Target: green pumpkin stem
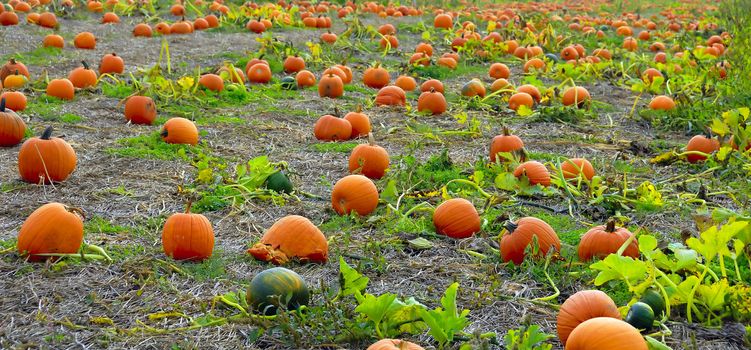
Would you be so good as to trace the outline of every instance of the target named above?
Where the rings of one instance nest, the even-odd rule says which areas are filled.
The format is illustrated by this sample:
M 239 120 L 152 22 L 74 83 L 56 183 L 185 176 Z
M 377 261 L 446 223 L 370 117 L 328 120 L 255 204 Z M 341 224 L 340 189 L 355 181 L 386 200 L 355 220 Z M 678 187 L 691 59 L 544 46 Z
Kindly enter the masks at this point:
M 44 131 L 40 138 L 40 139 L 45 140 L 49 140 L 51 136 L 53 131 L 53 127 L 52 126 L 48 126 Z
M 504 224 L 504 228 L 510 233 L 513 233 L 518 227 L 519 226 L 515 223 L 509 220 Z
M 614 219 L 609 219 L 606 225 L 605 231 L 610 233 L 614 233 L 616 230 L 616 224 Z
M 510 136 L 511 134 L 510 130 L 509 129 L 506 125 L 503 125 L 502 128 L 502 132 L 504 136 Z
M 85 70 L 89 70 L 90 68 L 87 62 L 82 60 L 81 62 L 83 67 L 84 67 Z

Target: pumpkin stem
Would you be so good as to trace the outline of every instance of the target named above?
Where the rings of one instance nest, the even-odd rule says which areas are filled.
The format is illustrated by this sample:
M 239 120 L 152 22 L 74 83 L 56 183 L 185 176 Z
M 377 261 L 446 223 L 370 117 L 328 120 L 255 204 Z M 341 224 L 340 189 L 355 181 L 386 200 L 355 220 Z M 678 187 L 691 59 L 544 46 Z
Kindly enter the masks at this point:
M 511 133 L 509 129 L 506 125 L 503 125 L 502 127 L 502 131 L 504 136 L 510 136 L 511 134 Z
M 112 54 L 111 52 L 111 56 L 113 57 L 116 57 L 117 55 L 117 54 L 113 52 Z
M 163 138 L 168 136 L 168 131 L 165 129 L 163 129 L 160 134 L 161 137 Z
M 80 208 L 76 207 L 72 207 L 64 206 L 65 208 L 65 210 L 78 216 L 84 221 L 86 218 L 84 211 Z
M 376 146 L 375 140 L 372 132 L 369 132 L 368 135 L 368 142 L 370 146 Z
M 518 227 L 519 226 L 515 223 L 509 220 L 504 224 L 504 228 L 510 233 L 513 233 Z
M 0 98 L 0 113 L 5 112 L 6 99 L 4 96 L 1 100 Z
M 436 91 L 434 87 L 431 87 L 430 89 L 430 93 L 435 93 Z
M 608 220 L 605 231 L 611 233 L 615 232 L 616 225 L 615 220 L 611 218 L 611 219 Z
M 187 204 L 185 213 L 188 214 L 192 213 L 191 212 L 192 205 L 193 201 L 191 200 L 189 200 Z
M 355 111 L 357 113 L 362 113 L 362 105 L 360 104 L 358 104 Z
M 53 131 L 53 127 L 52 126 L 48 126 L 44 131 L 40 138 L 40 139 L 45 140 L 49 140 L 51 136 Z
M 90 69 L 88 64 L 87 62 L 82 60 L 81 62 L 83 67 L 84 67 L 85 70 L 89 70 Z
M 15 59 L 14 58 L 10 58 L 9 61 L 11 65 L 15 65 L 16 63 Z

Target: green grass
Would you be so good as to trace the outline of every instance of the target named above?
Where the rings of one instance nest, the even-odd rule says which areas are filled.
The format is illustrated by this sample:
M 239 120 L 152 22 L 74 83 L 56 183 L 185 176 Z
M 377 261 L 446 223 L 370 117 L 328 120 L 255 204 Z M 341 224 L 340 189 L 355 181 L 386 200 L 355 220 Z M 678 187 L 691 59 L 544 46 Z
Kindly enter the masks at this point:
M 96 233 L 113 234 L 128 234 L 131 230 L 131 228 L 115 224 L 108 220 L 102 217 L 96 215 L 87 219 L 84 225 L 85 232 L 88 234 Z
M 130 85 L 117 84 L 101 83 L 102 91 L 104 95 L 108 97 L 122 99 L 127 97 L 131 95 L 135 92 L 132 86 Z
M 169 144 L 162 141 L 158 131 L 151 133 L 130 138 L 118 139 L 117 143 L 120 147 L 107 148 L 105 151 L 110 154 L 116 155 L 122 157 L 143 158 L 147 158 L 165 160 L 189 160 L 189 154 L 197 153 L 196 147 L 188 145 L 173 144 Z
M 208 259 L 199 263 L 189 262 L 182 262 L 178 263 L 180 268 L 192 276 L 198 281 L 212 280 L 222 278 L 226 278 L 226 267 L 231 263 L 233 258 L 223 254 L 223 251 L 215 248 L 211 257 Z
M 312 149 L 318 152 L 325 153 L 349 153 L 360 143 L 351 141 L 349 142 L 322 142 L 316 143 L 311 146 Z
M 554 214 L 548 211 L 541 210 L 537 210 L 530 213 L 528 215 L 536 217 L 546 222 L 551 225 L 561 240 L 561 242 L 574 246 L 577 246 L 580 240 L 581 235 L 588 231 L 588 228 L 581 227 L 567 215 Z
M 5 62 L 11 59 L 17 60 L 27 65 L 49 65 L 54 59 L 55 61 L 65 57 L 70 56 L 70 53 L 58 48 L 44 47 L 39 47 L 31 51 L 9 54 L 3 56 L 2 61 Z

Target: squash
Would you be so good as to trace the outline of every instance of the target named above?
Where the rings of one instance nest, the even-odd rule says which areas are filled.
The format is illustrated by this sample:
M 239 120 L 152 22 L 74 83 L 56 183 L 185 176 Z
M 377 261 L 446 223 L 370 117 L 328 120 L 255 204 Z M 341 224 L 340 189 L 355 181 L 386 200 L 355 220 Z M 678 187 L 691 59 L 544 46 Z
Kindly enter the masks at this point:
M 287 90 L 293 90 L 297 89 L 297 82 L 295 77 L 290 76 L 286 76 L 281 79 L 280 84 L 281 88 Z
M 466 199 L 460 198 L 454 198 L 441 203 L 435 210 L 433 214 L 433 222 L 437 233 L 445 235 L 449 237 L 459 239 L 471 237 L 476 233 L 480 231 L 481 225 L 480 217 L 474 205 Z
M 383 148 L 376 144 L 372 133 L 368 133 L 368 143 L 359 145 L 354 148 L 351 153 L 348 164 L 350 173 L 359 173 L 371 179 L 379 179 L 383 177 L 389 165 L 390 161 L 388 152 Z
M 624 320 L 634 327 L 641 330 L 649 331 L 652 327 L 655 319 L 655 315 L 653 310 L 648 304 L 641 302 L 636 302 L 630 307 L 628 312 Z
M 572 295 L 561 305 L 556 324 L 558 336 L 562 344 L 566 344 L 571 332 L 581 323 L 592 318 L 601 317 L 611 317 L 620 320 L 621 315 L 614 301 L 604 292 L 597 290 L 583 290 Z
M 331 196 L 331 201 L 333 209 L 340 215 L 348 215 L 352 212 L 355 212 L 361 216 L 367 215 L 373 212 L 378 205 L 379 195 L 377 188 L 373 182 L 368 178 L 362 175 L 348 175 L 341 179 L 334 185 Z
M 266 180 L 266 188 L 270 189 L 279 193 L 293 193 L 294 187 L 292 183 L 286 175 L 281 171 L 277 171 L 269 176 Z
M 626 322 L 615 318 L 607 317 L 597 317 L 587 320 L 576 327 L 569 337 L 565 349 L 569 350 L 648 350 L 647 343 L 637 329 Z
M 524 217 L 515 223 L 510 221 L 505 224 L 504 229 L 501 234 L 500 251 L 503 261 L 506 262 L 510 261 L 517 265 L 521 264 L 525 257 L 527 247 L 533 242 L 533 237 L 536 239 L 539 250 L 535 258 L 543 258 L 551 249 L 555 252 L 561 252 L 561 244 L 559 239 L 553 228 L 543 220 L 533 217 Z
M 36 254 L 47 254 L 51 253 L 72 254 L 78 251 L 83 241 L 84 231 L 83 222 L 84 218 L 83 213 L 80 209 L 68 207 L 59 203 L 48 203 L 35 210 L 24 222 L 18 235 L 17 249 L 22 256 L 28 256 L 30 261 L 40 261 L 52 258 Z
M 307 285 L 300 275 L 291 270 L 281 267 L 275 267 L 263 271 L 253 277 L 247 290 L 246 297 L 246 301 L 255 310 L 260 312 L 265 315 L 271 315 L 276 314 L 279 307 L 289 310 L 298 309 L 300 306 L 307 305 L 309 301 L 309 293 Z
M 551 180 L 550 175 L 546 167 L 542 163 L 535 161 L 528 161 L 523 163 L 522 163 L 514 170 L 513 175 L 518 178 L 524 176 L 528 179 L 530 184 L 533 185 L 539 184 L 545 187 L 549 186 Z
M 503 129 L 502 134 L 494 137 L 491 142 L 490 149 L 490 162 L 503 161 L 508 160 L 502 157 L 498 157 L 498 153 L 503 152 L 513 153 L 522 151 L 524 147 L 523 141 L 517 136 L 511 134 L 509 129 L 504 126 Z
M 211 257 L 214 246 L 214 232 L 210 222 L 204 215 L 190 213 L 191 203 L 188 203 L 185 213 L 177 213 L 170 216 L 163 225 L 162 239 L 163 249 L 166 255 L 176 260 L 201 261 L 205 260 Z
M 12 110 L 5 108 L 7 98 L 3 97 L 0 100 L 0 147 L 8 147 L 18 145 L 24 137 L 26 129 L 26 123 Z
M 174 117 L 166 121 L 160 133 L 162 140 L 167 143 L 174 144 L 184 144 L 195 145 L 198 143 L 199 135 L 196 125 L 190 120 L 180 117 Z
M 621 227 L 616 227 L 615 221 L 611 219 L 604 225 L 594 227 L 585 233 L 582 237 L 578 247 L 578 254 L 580 261 L 589 261 L 593 258 L 603 259 L 609 255 L 616 253 L 619 249 L 633 234 L 625 228 Z M 634 258 L 639 258 L 639 250 L 637 241 L 633 239 L 623 252 L 623 256 L 628 256 Z
M 77 161 L 77 157 L 75 152 L 71 146 L 64 140 L 60 138 L 52 137 L 53 128 L 48 126 L 40 137 L 34 137 L 25 141 L 20 150 L 18 156 L 18 167 L 19 173 L 22 179 L 27 182 L 36 184 L 42 182 L 47 184 L 64 181 L 74 171 Z
M 328 242 L 322 232 L 307 218 L 296 215 L 291 215 L 283 218 L 274 223 L 264 234 L 260 241 L 251 247 L 248 251 L 254 258 L 264 261 L 269 261 L 277 265 L 287 263 L 290 259 L 295 259 L 301 262 L 310 262 L 325 263 L 328 258 Z
M 424 350 L 424 348 L 416 344 L 410 342 L 397 339 L 382 339 L 373 344 L 369 346 L 366 350 Z

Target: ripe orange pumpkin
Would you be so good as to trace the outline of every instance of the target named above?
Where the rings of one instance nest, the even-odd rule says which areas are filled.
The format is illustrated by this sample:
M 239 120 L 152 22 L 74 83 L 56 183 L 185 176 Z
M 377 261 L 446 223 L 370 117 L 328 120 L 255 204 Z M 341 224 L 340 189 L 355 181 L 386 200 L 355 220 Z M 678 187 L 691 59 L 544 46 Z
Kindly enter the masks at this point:
M 93 33 L 87 32 L 81 32 L 74 37 L 74 47 L 81 49 L 95 49 L 96 43 L 96 38 Z
M 353 149 L 349 158 L 349 170 L 351 174 L 359 173 L 371 179 L 379 179 L 383 177 L 390 163 L 388 152 L 383 148 L 376 144 L 372 133 L 368 133 L 368 144 L 360 144 Z
M 582 350 L 597 349 L 620 350 L 648 350 L 648 345 L 638 330 L 628 323 L 621 320 L 609 317 L 596 317 L 588 320 L 582 323 L 573 330 L 570 335 L 566 344 L 566 350 Z
M 583 322 L 593 318 L 602 317 L 608 317 L 621 320 L 621 315 L 614 301 L 604 292 L 597 290 L 583 290 L 572 295 L 561 305 L 557 319 L 557 331 L 559 339 L 565 346 L 572 331 Z
M 54 97 L 65 100 L 72 100 L 75 95 L 75 89 L 73 85 L 70 80 L 66 79 L 54 79 L 49 82 L 46 88 L 46 94 L 49 96 Z
M 453 27 L 453 19 L 450 15 L 446 14 L 439 14 L 435 16 L 434 21 L 434 27 L 436 28 L 449 29 Z
M 399 46 L 399 42 L 396 36 L 390 35 L 384 35 L 379 42 L 379 44 L 380 48 L 385 49 L 390 46 L 390 49 L 397 49 Z
M 562 103 L 566 106 L 577 105 L 575 106 L 581 107 L 591 100 L 591 96 L 586 88 L 579 86 L 570 87 L 565 90 L 562 97 Z
M 20 150 L 18 156 L 18 168 L 20 176 L 24 181 L 35 184 L 42 183 L 49 184 L 53 182 L 60 182 L 66 180 L 76 167 L 77 159 L 76 153 L 73 149 L 65 140 L 55 137 L 51 137 L 53 131 L 53 127 L 47 127 L 40 137 L 32 137 L 25 141 Z
M 513 87 L 509 82 L 509 81 L 503 78 L 499 78 L 501 79 L 496 79 L 491 85 L 490 90 L 494 92 L 501 90 L 508 90 L 513 89 Z
M 298 88 L 305 88 L 315 86 L 316 82 L 316 78 L 314 74 L 307 70 L 300 70 L 295 76 L 295 80 Z
M 54 28 L 58 26 L 58 22 L 55 14 L 50 12 L 44 12 L 39 15 L 39 18 L 37 23 L 42 27 L 47 28 Z
M 663 95 L 658 95 L 651 100 L 649 104 L 649 108 L 653 110 L 671 110 L 675 107 L 675 103 L 671 97 Z
M 256 63 L 249 68 L 246 73 L 249 82 L 254 83 L 259 83 L 264 84 L 270 82 L 272 77 L 272 73 L 270 68 L 268 64 Z
M 425 350 L 424 348 L 416 344 L 406 341 L 395 339 L 382 339 L 373 344 L 369 346 L 366 350 Z
M 455 198 L 443 202 L 436 208 L 433 214 L 433 222 L 437 233 L 445 235 L 452 238 L 461 239 L 470 237 L 480 231 L 481 225 L 480 217 L 474 205 L 466 199 L 460 198 Z
M 390 83 L 390 77 L 389 72 L 378 64 L 374 65 L 376 66 L 366 69 L 363 75 L 363 84 L 371 88 L 380 89 L 386 86 Z
M 514 170 L 513 174 L 518 178 L 522 176 L 526 176 L 530 184 L 534 185 L 539 184 L 545 187 L 550 186 L 550 175 L 546 167 L 542 163 L 535 161 L 529 161 L 522 163 Z
M 180 117 L 174 117 L 166 121 L 161 130 L 160 135 L 164 142 L 172 144 L 182 144 L 197 145 L 199 136 L 197 126 L 190 120 Z
M 260 241 L 247 251 L 256 259 L 271 262 L 276 265 L 282 265 L 293 259 L 303 262 L 325 263 L 328 258 L 328 243 L 325 236 L 311 221 L 304 217 L 296 215 L 291 215 L 278 220 L 265 232 Z
M 283 63 L 284 72 L 289 73 L 296 73 L 306 68 L 303 58 L 293 55 L 286 57 Z
M 391 85 L 392 86 L 385 86 L 379 90 L 375 99 L 375 104 L 378 106 L 402 106 L 406 104 L 406 93 L 400 87 Z
M 59 35 L 55 34 L 48 34 L 43 40 L 43 47 L 54 47 L 62 49 L 65 46 L 63 37 Z
M 429 92 L 433 90 L 442 94 L 444 93 L 444 86 L 442 82 L 436 79 L 429 79 L 421 84 L 420 88 L 421 92 Z
M 0 98 L 5 100 L 5 107 L 13 112 L 19 112 L 25 110 L 27 106 L 27 98 L 22 92 L 18 91 L 7 91 L 0 94 Z M 0 108 L 0 113 L 6 111 L 2 108 Z
M 541 101 L 542 95 L 540 91 L 536 86 L 529 84 L 526 84 L 522 85 L 517 88 L 517 92 L 523 92 L 528 94 L 533 98 L 535 103 L 539 103 Z
M 542 60 L 538 58 L 532 58 L 525 62 L 524 67 L 523 65 L 523 70 L 525 73 L 529 73 L 530 71 L 535 70 L 541 71 L 545 70 L 545 62 Z
M 148 24 L 144 23 L 138 23 L 134 28 L 132 32 L 132 33 L 134 37 L 151 37 L 153 33 L 151 28 Z
M 582 236 L 578 249 L 578 253 L 580 261 L 588 261 L 594 258 L 603 259 L 609 255 L 617 252 L 622 245 L 634 234 L 622 227 L 619 228 L 615 226 L 615 221 L 611 219 L 604 225 L 594 227 L 588 231 Z M 622 255 L 637 258 L 640 256 L 637 240 L 632 240 L 630 244 L 627 246 Z
M 191 205 L 190 202 L 186 209 L 185 213 L 177 213 L 170 216 L 163 225 L 162 239 L 163 249 L 166 255 L 176 260 L 201 261 L 205 260 L 211 257 L 214 246 L 214 233 L 210 222 L 204 215 L 190 213 Z
M 356 111 L 350 112 L 345 115 L 344 119 L 350 122 L 352 129 L 351 138 L 363 137 L 368 135 L 371 131 L 371 123 L 369 118 L 366 114 L 362 113 L 361 106 L 358 106 Z
M 498 153 L 503 152 L 514 153 L 523 150 L 524 144 L 522 140 L 517 136 L 511 134 L 509 129 L 504 126 L 502 134 L 494 137 L 491 142 L 490 149 L 490 162 L 505 161 L 506 159 L 498 156 Z
M 437 60 L 436 64 L 440 66 L 446 67 L 450 69 L 454 69 L 457 67 L 458 63 L 456 60 L 450 57 L 441 57 Z
M 648 68 L 643 72 L 642 77 L 642 78 L 645 82 L 652 83 L 656 77 L 663 77 L 662 73 L 656 69 L 652 68 Z
M 533 98 L 530 94 L 523 92 L 517 92 L 509 98 L 509 108 L 513 110 L 517 110 L 523 105 L 529 108 L 533 107 L 535 102 Z
M 414 91 L 417 87 L 417 84 L 414 78 L 405 75 L 401 75 L 395 80 L 395 85 L 399 87 L 406 92 Z
M 147 96 L 132 96 L 127 99 L 124 108 L 124 115 L 126 120 L 134 124 L 140 124 L 151 125 L 156 118 L 157 112 L 156 106 L 152 98 Z
M 155 26 L 155 30 L 162 35 L 167 35 L 171 34 L 171 29 L 170 25 L 164 22 L 160 22 Z
M 106 24 L 113 24 L 120 23 L 120 18 L 114 13 L 112 12 L 108 12 L 103 15 L 101 23 Z
M 417 53 L 424 53 L 428 56 L 432 56 L 433 54 L 433 46 L 428 43 L 421 42 L 421 43 L 416 46 L 415 51 Z
M 0 81 L 4 81 L 7 76 L 11 75 L 22 75 L 30 78 L 29 72 L 26 66 L 21 62 L 11 58 L 7 63 L 0 68 Z
M 338 75 L 331 73 L 323 75 L 319 81 L 318 88 L 319 96 L 322 97 L 337 98 L 343 95 L 344 90 L 344 84 L 342 80 Z
M 686 151 L 696 151 L 709 154 L 718 150 L 719 150 L 720 146 L 719 141 L 713 138 L 709 138 L 703 135 L 696 135 L 689 140 L 686 147 Z M 697 154 L 687 154 L 687 159 L 690 163 L 694 163 L 706 160 L 706 156 L 701 155 Z
M 425 53 L 415 53 L 410 57 L 409 62 L 410 63 L 408 64 L 417 66 L 418 65 L 426 66 L 430 66 L 431 62 L 430 57 Z
M 418 101 L 418 112 L 428 111 L 433 115 L 443 114 L 447 109 L 447 102 L 443 94 L 437 92 L 433 89 L 430 91 L 424 92 L 419 96 Z
M 469 97 L 479 96 L 480 97 L 485 97 L 486 91 L 484 84 L 478 79 L 472 79 L 462 87 L 461 92 L 462 96 Z
M 217 92 L 223 91 L 224 87 L 224 81 L 219 75 L 210 73 L 209 74 L 205 74 L 200 77 L 198 82 L 201 87 Z
M 83 89 L 84 88 L 96 86 L 98 79 L 96 72 L 89 68 L 88 64 L 84 61 L 82 61 L 82 67 L 76 68 L 70 72 L 68 78 L 71 82 L 75 88 Z
M 122 74 L 124 71 L 124 62 L 122 58 L 116 55 L 116 53 L 112 53 L 104 56 L 101 61 L 99 71 L 100 75 L 103 74 Z
M 322 34 L 321 34 L 320 38 L 322 42 L 329 44 L 334 44 L 337 40 L 338 38 L 336 34 L 332 33 L 330 31 Z
M 62 204 L 53 202 L 44 205 L 35 210 L 24 222 L 18 235 L 17 249 L 22 256 L 28 256 L 29 261 L 41 261 L 55 258 L 38 254 L 72 254 L 77 252 L 83 242 L 84 229 L 83 224 L 83 212 L 79 209 L 68 207 Z
M 331 201 L 333 209 L 340 215 L 348 215 L 352 212 L 356 212 L 358 215 L 363 216 L 370 214 L 375 210 L 378 204 L 379 196 L 378 191 L 374 183 L 368 178 L 362 175 L 348 175 L 338 181 L 333 187 Z
M 502 233 L 500 248 L 501 257 L 504 262 L 510 261 L 517 265 L 521 264 L 525 257 L 525 250 L 533 241 L 533 237 L 536 237 L 537 243 L 539 250 L 536 258 L 544 257 L 551 249 L 555 252 L 560 252 L 561 247 L 559 238 L 551 226 L 544 221 L 533 217 L 525 217 L 514 223 L 510 221 L 506 223 L 505 227 Z
M 580 174 L 588 180 L 591 180 L 594 175 L 595 175 L 595 171 L 591 163 L 587 160 L 583 158 L 572 158 L 568 159 L 561 164 L 561 169 L 565 179 L 574 179 L 578 178 Z
M 349 140 L 352 133 L 352 125 L 348 120 L 336 117 L 332 115 L 323 115 L 316 121 L 314 128 L 314 135 L 319 140 L 330 141 Z
M 23 138 L 25 134 L 26 126 L 25 122 L 12 110 L 6 109 L 7 97 L 8 92 L 5 92 L 0 98 L 0 147 L 8 147 L 17 145 Z

